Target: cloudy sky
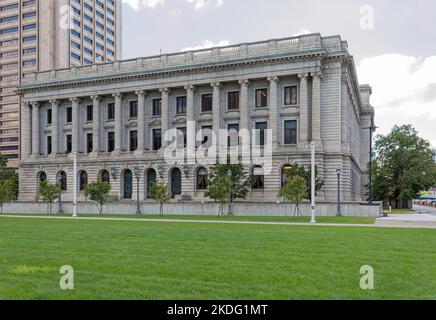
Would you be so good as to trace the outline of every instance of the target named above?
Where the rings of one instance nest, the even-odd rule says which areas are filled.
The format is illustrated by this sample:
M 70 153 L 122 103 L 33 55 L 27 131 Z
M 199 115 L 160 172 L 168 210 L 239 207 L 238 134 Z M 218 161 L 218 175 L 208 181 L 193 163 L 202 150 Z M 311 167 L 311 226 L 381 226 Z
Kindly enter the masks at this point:
M 339 35 L 348 42 L 350 52 L 354 55 L 358 69 L 359 83 L 370 83 L 373 88 L 372 103 L 376 110 L 376 121 L 379 128 L 378 133 L 386 134 L 394 124 L 411 124 L 436 147 L 436 0 L 306 0 L 302 1 L 290 0 L 123 0 L 123 58 L 129 58 L 221 45 L 283 37 L 308 32 L 319 32 L 323 35 Z

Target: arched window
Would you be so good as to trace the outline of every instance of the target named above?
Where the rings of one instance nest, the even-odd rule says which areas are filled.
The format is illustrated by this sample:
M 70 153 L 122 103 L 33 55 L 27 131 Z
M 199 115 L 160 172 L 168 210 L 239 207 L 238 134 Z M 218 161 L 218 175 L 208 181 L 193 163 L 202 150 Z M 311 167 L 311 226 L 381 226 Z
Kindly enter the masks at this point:
M 155 183 L 157 175 L 155 170 L 153 169 L 149 169 L 147 173 L 147 188 L 146 190 L 147 194 L 147 198 L 151 197 L 150 196 L 150 191 L 153 184 Z
M 57 175 L 57 182 L 59 185 L 61 189 L 61 191 L 67 191 L 67 175 L 64 171 L 60 171 Z
M 201 168 L 197 170 L 197 174 L 196 179 L 197 183 L 196 186 L 196 190 L 206 190 L 207 188 L 208 177 L 208 173 L 206 169 L 205 168 Z
M 84 191 L 86 189 L 88 182 L 88 175 L 86 171 L 81 171 L 79 177 L 79 181 L 80 191 Z
M 286 184 L 288 180 L 288 176 L 289 172 L 292 168 L 291 165 L 284 165 L 281 172 L 281 185 L 282 187 Z
M 44 181 L 47 181 L 47 176 L 45 172 L 40 172 L 38 175 L 38 182 L 40 183 Z
M 176 198 L 175 197 L 182 194 L 182 175 L 180 169 L 176 168 L 174 168 L 171 172 L 171 192 L 172 198 Z
M 263 190 L 264 188 L 264 171 L 262 167 L 260 166 L 255 166 L 252 171 L 252 173 L 254 177 L 254 182 L 253 189 L 256 190 Z
M 110 183 L 110 173 L 106 170 L 102 170 L 100 174 L 100 178 L 101 182 L 105 182 Z
M 126 199 L 132 199 L 133 195 L 132 190 L 132 186 L 133 174 L 131 170 L 126 170 L 123 175 L 123 198 Z

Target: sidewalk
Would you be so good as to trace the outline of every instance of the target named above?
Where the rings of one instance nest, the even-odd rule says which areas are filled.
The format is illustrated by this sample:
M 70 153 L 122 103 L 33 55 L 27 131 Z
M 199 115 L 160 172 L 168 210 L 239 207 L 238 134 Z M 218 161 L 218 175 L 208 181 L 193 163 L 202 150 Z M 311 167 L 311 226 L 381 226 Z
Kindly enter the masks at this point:
M 436 229 L 436 216 L 429 214 L 392 214 L 388 216 L 390 217 L 385 217 L 376 219 L 376 226 L 387 227 L 396 227 L 417 228 L 429 228 Z

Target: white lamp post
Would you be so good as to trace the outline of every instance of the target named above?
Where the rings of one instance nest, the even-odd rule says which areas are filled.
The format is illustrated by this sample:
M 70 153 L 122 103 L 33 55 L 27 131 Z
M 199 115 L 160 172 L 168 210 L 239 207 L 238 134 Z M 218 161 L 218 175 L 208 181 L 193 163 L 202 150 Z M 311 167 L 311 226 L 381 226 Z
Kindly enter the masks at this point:
M 73 156 L 73 218 L 77 217 L 77 153 L 74 153 Z
M 315 224 L 316 222 L 316 203 L 315 199 L 316 195 L 315 182 L 316 184 L 315 173 L 315 160 L 316 162 L 315 153 L 315 142 L 312 141 L 310 144 L 311 150 L 311 223 Z

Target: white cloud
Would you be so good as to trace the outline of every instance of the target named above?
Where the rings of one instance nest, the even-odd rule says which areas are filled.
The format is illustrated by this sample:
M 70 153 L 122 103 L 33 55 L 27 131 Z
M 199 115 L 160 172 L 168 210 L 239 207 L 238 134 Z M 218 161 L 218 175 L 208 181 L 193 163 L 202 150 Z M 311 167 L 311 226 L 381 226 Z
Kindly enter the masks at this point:
M 383 134 L 388 133 L 394 124 L 411 124 L 419 131 L 422 136 L 431 141 L 433 145 L 436 145 L 436 132 L 435 128 L 436 122 L 436 56 L 432 56 L 427 58 L 422 58 L 397 54 L 386 54 L 369 58 L 363 59 L 357 69 L 360 83 L 369 83 L 373 89 L 373 94 L 371 102 L 375 109 L 377 125 L 380 127 L 379 132 Z
M 165 4 L 165 0 L 122 0 L 122 2 L 127 4 L 131 6 L 133 9 L 137 11 L 144 7 L 147 7 L 154 8 L 159 5 L 163 6 Z
M 223 4 L 223 0 L 185 0 L 189 3 L 191 3 L 193 4 L 195 9 L 198 10 L 211 5 L 222 6 Z
M 201 45 L 192 47 L 188 47 L 181 50 L 184 51 L 188 51 L 206 49 L 216 47 L 221 47 L 230 45 L 229 41 L 225 40 L 220 41 L 217 43 L 215 43 L 209 40 L 204 40 Z

